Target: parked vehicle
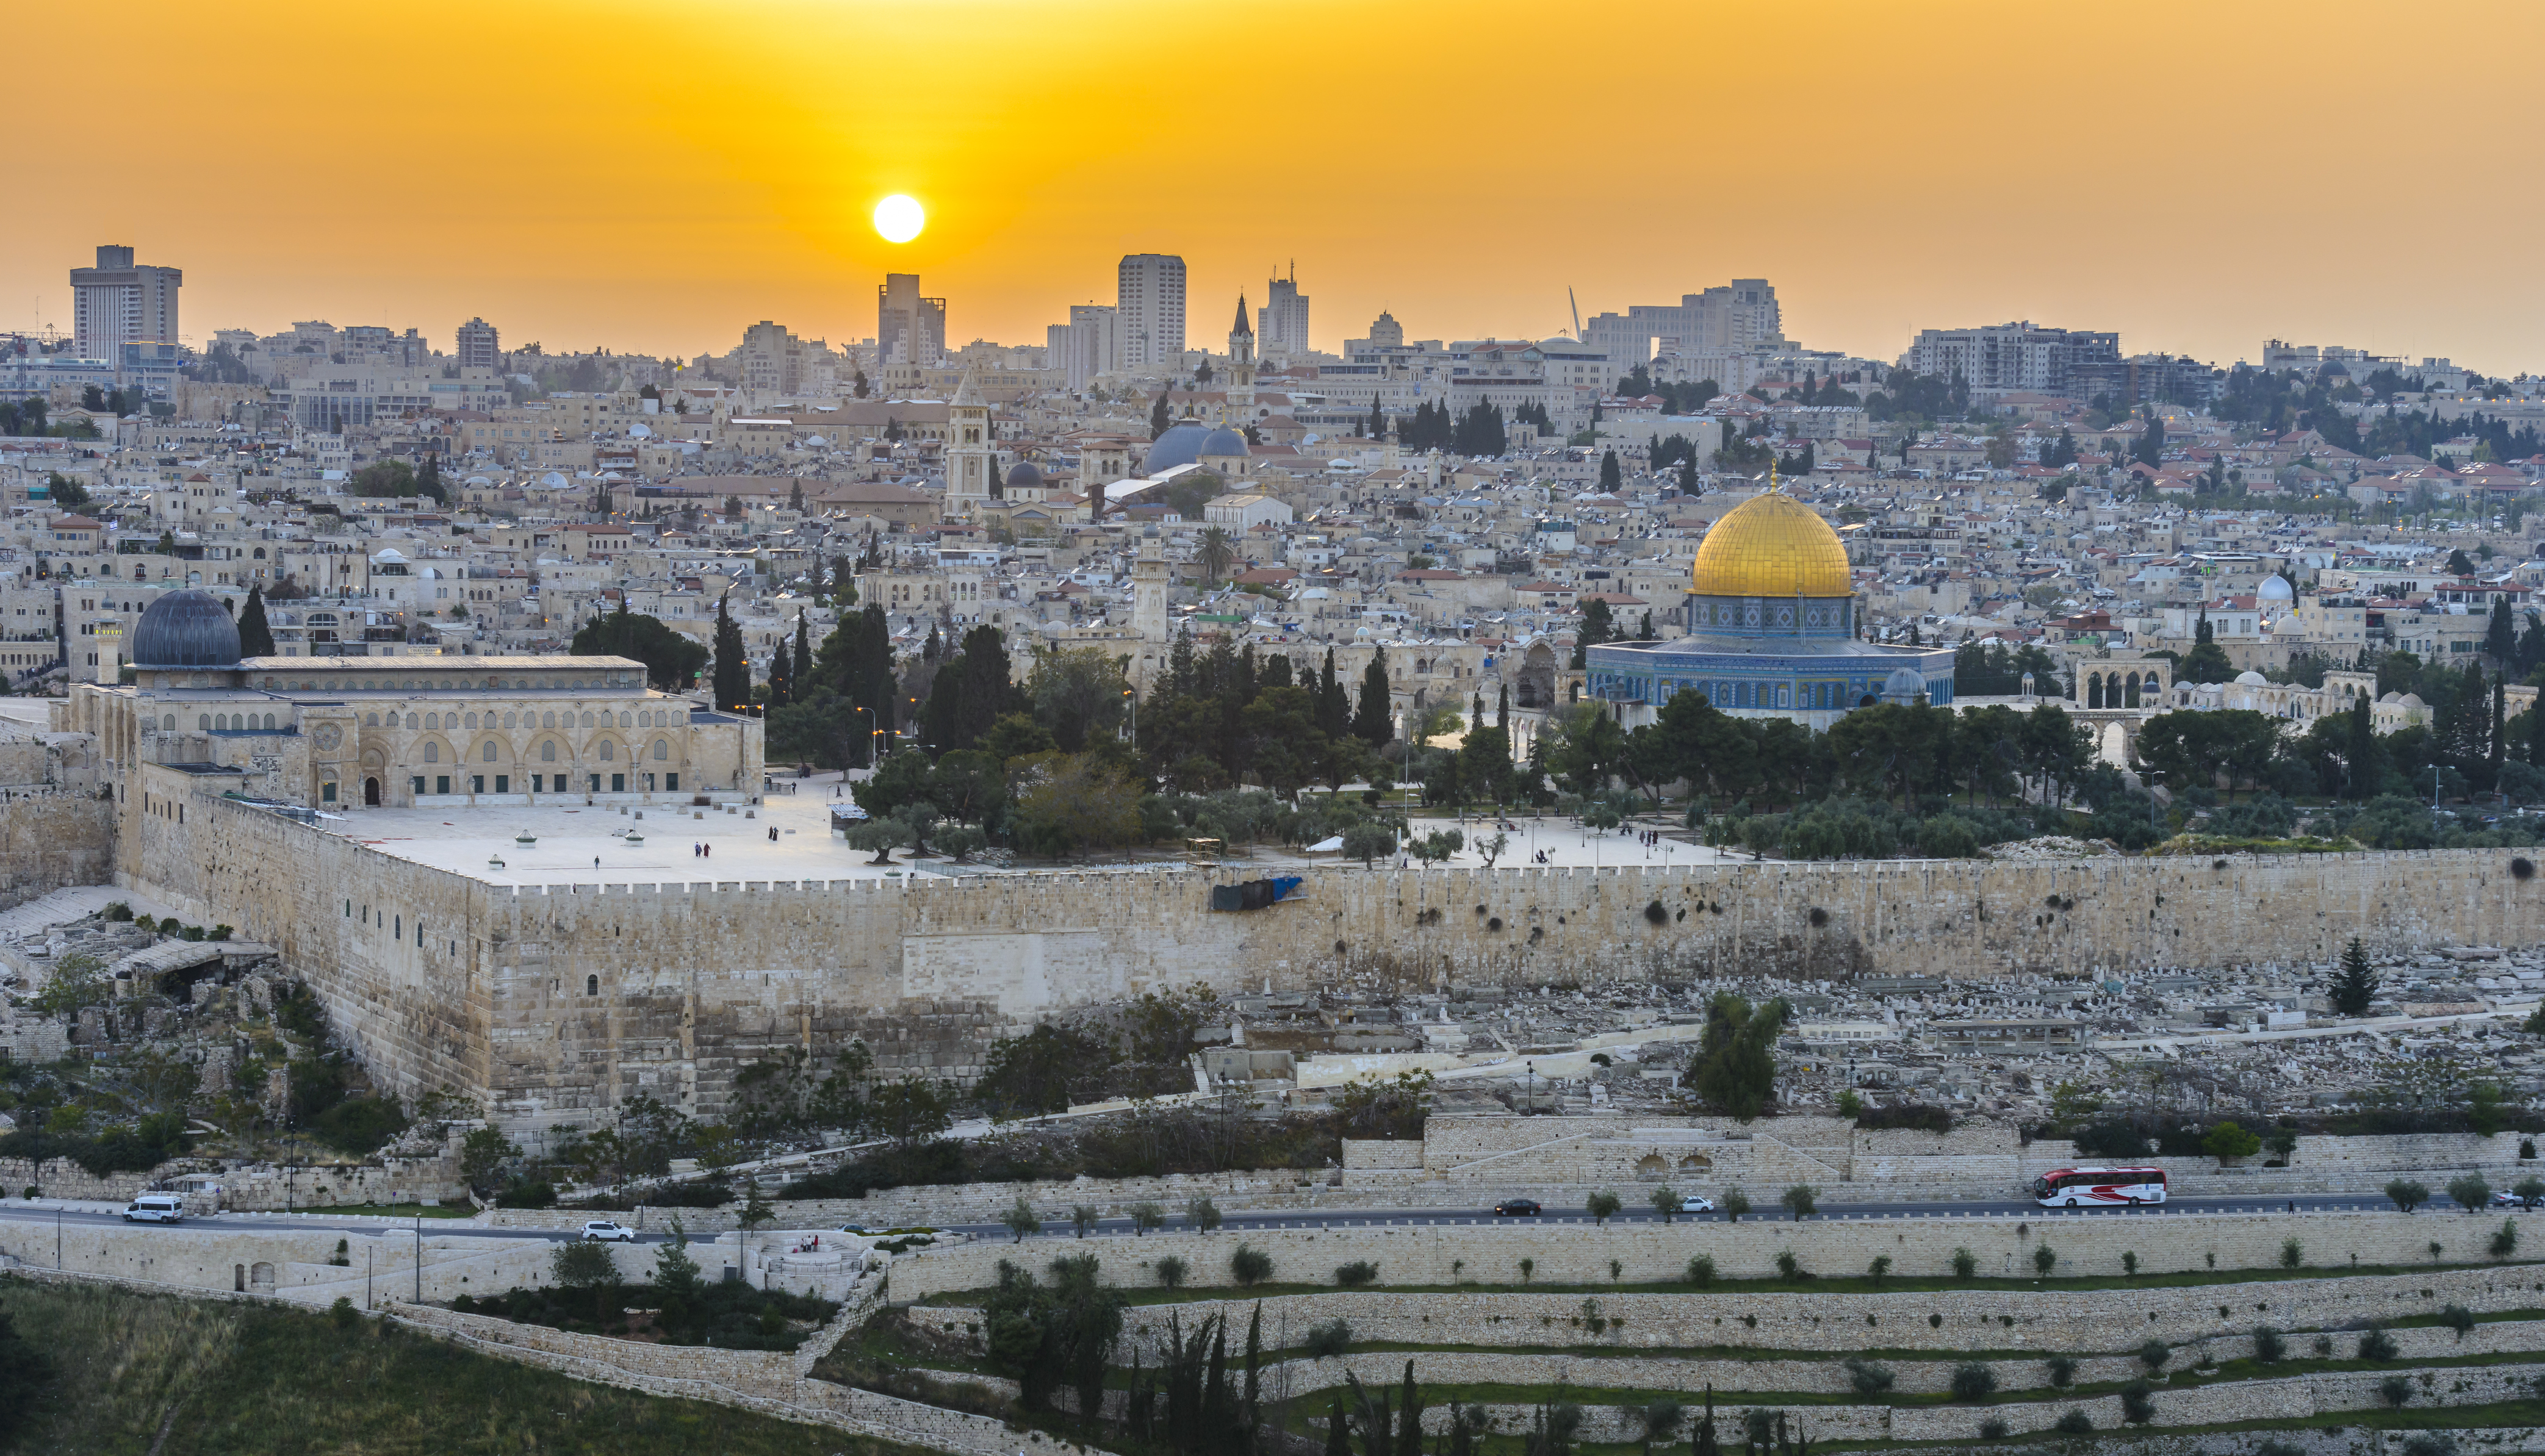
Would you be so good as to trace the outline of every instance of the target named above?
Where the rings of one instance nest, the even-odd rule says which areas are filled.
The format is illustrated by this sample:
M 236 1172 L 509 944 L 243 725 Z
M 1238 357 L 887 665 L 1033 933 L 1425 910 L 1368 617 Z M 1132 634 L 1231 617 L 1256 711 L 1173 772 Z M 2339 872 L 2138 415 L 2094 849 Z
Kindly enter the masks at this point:
M 1506 1199 L 1494 1207 L 1494 1214 L 1499 1217 L 1536 1217 L 1541 1215 L 1542 1207 L 1538 1202 L 1522 1198 Z
M 591 1241 L 635 1243 L 638 1237 L 634 1230 L 610 1220 L 596 1220 L 585 1223 L 580 1232 L 583 1239 Z
M 1699 1194 L 1688 1194 L 1682 1197 L 1680 1213 L 1712 1213 L 1717 1211 L 1717 1206 L 1712 1199 Z
M 131 1199 L 122 1214 L 124 1222 L 150 1222 L 177 1225 L 184 1221 L 185 1205 L 183 1194 L 171 1193 L 141 1193 Z

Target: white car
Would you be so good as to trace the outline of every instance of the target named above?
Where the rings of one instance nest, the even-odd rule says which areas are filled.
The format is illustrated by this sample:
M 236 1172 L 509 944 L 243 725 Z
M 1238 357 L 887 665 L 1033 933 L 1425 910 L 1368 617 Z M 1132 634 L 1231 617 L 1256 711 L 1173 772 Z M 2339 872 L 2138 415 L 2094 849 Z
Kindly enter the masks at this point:
M 580 1230 L 580 1238 L 590 1241 L 634 1243 L 638 1239 L 635 1231 L 613 1221 L 597 1220 L 585 1223 Z
M 1710 1198 L 1696 1194 L 1683 1195 L 1680 1209 L 1681 1213 L 1712 1213 L 1717 1211 L 1717 1206 Z

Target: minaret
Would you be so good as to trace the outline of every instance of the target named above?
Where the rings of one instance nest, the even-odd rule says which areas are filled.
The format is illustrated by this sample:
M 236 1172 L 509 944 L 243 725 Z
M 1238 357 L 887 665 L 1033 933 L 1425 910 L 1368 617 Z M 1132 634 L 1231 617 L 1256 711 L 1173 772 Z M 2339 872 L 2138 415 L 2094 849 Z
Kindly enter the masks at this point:
M 991 496 L 997 456 L 991 438 L 990 408 L 979 388 L 974 368 L 967 364 L 955 395 L 949 405 L 947 442 L 944 456 L 946 475 L 945 511 L 948 516 L 969 516 L 984 506 Z
M 1253 422 L 1255 415 L 1256 339 L 1249 320 L 1245 298 L 1242 293 L 1237 303 L 1234 326 L 1227 340 L 1230 359 L 1223 423 L 1232 429 L 1242 430 Z

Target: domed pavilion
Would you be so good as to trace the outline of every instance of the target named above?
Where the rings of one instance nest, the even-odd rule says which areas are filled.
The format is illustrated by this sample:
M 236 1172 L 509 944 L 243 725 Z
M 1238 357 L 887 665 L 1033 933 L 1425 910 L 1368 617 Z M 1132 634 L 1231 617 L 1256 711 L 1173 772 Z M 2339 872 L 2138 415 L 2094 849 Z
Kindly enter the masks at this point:
M 1587 695 L 1619 704 L 1619 718 L 1630 727 L 1651 717 L 1677 691 L 1698 691 L 1722 711 L 1748 716 L 1781 716 L 1821 729 L 1855 707 L 1886 701 L 1951 702 L 1953 655 L 1949 648 L 1885 646 L 1857 640 L 1858 608 L 1845 546 L 1825 520 L 1793 496 L 1772 488 L 1728 511 L 1705 535 L 1695 556 L 1680 619 L 1687 635 L 1652 641 L 1627 640 L 1595 645 L 1587 651 Z M 1618 629 L 1632 632 L 1640 623 L 1620 619 Z

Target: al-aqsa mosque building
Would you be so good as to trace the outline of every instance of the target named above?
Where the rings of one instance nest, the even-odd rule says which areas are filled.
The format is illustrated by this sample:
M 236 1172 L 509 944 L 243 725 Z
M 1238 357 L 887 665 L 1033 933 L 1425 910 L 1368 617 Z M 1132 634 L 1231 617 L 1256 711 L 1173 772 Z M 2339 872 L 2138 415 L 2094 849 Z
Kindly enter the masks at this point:
M 1857 640 L 1857 607 L 1846 549 L 1829 524 L 1803 503 L 1773 486 L 1724 515 L 1703 538 L 1692 565 L 1686 616 L 1689 636 L 1668 641 L 1620 641 L 1594 645 L 1586 651 L 1587 695 L 1620 705 L 1619 718 L 1629 726 L 1648 720 L 1677 692 L 1699 691 L 1718 709 L 1735 715 L 1783 717 L 1822 730 L 1852 709 L 1883 702 L 1948 704 L 1952 699 L 1953 652 L 1947 647 L 1887 646 Z

